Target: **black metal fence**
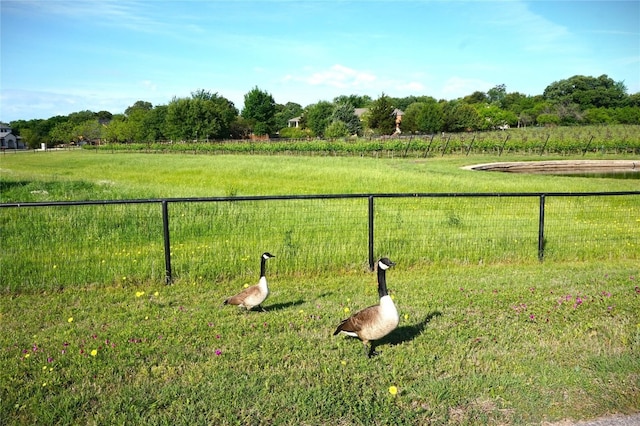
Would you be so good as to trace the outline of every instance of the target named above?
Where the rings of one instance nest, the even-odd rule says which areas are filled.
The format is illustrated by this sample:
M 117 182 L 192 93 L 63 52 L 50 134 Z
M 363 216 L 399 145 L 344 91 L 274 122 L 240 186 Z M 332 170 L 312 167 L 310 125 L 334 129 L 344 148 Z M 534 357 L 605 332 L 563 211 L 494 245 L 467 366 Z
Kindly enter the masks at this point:
M 405 264 L 444 262 L 466 263 L 544 260 L 640 258 L 640 191 L 621 192 L 565 193 L 458 193 L 356 194 L 188 198 L 0 204 L 0 271 L 0 287 L 4 291 L 63 287 L 75 283 L 125 283 L 149 280 L 165 280 L 168 284 L 177 276 L 191 281 L 212 280 L 256 273 L 258 256 L 263 251 L 272 251 L 281 261 L 272 263 L 275 273 L 314 273 L 329 268 L 341 270 L 374 265 L 376 256 L 389 255 Z

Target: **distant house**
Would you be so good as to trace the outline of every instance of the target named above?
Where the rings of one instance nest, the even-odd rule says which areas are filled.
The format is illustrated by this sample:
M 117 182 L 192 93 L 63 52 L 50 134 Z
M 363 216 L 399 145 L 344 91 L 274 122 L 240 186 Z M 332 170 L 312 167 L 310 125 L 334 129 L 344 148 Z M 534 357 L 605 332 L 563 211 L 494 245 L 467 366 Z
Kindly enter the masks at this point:
M 396 133 L 400 133 L 400 126 L 404 112 L 401 110 L 396 108 L 393 112 L 396 116 Z M 294 127 L 296 128 L 300 126 L 300 122 L 303 117 L 299 116 L 288 120 L 288 127 Z M 368 108 L 354 108 L 354 113 L 361 121 L 363 116 L 368 110 Z
M 293 127 L 297 128 L 300 126 L 300 122 L 302 118 L 303 117 L 299 116 L 288 120 L 288 127 Z
M 395 124 L 396 126 L 395 134 L 400 134 L 401 132 L 400 127 L 404 113 L 403 111 L 397 108 L 395 108 L 392 114 L 395 114 L 396 118 Z M 357 117 L 361 120 L 362 120 L 362 116 L 368 111 L 368 108 L 355 108 L 354 112 Z
M 11 128 L 8 124 L 0 123 L 0 149 L 24 149 L 24 145 L 20 137 L 15 136 L 12 132 Z

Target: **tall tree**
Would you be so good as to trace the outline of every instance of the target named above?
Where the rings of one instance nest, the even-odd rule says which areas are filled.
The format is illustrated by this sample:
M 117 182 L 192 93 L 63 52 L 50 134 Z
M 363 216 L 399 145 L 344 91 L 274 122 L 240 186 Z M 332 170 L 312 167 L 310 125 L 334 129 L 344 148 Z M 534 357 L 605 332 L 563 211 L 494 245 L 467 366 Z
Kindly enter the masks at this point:
M 325 101 L 321 101 L 317 103 L 307 106 L 305 109 L 303 117 L 305 126 L 311 130 L 314 136 L 323 137 L 325 130 L 331 122 L 331 117 L 334 107 L 332 103 Z
M 237 111 L 231 102 L 223 97 L 203 91 L 193 93 L 193 98 L 174 98 L 167 106 L 165 126 L 166 136 L 174 140 L 219 139 L 229 138 L 231 133 L 231 126 L 237 115 Z
M 134 105 L 130 106 L 126 109 L 124 113 L 128 116 L 130 115 L 135 111 L 150 111 L 153 107 L 151 103 L 149 102 L 139 100 L 134 103 Z
M 443 105 L 444 131 L 455 132 L 477 130 L 480 126 L 480 120 L 477 111 L 470 105 L 463 102 L 455 101 L 451 101 Z
M 501 84 L 494 87 L 487 92 L 487 96 L 489 103 L 496 105 L 501 108 L 505 107 L 504 106 L 504 102 L 506 95 L 506 85 Z
M 616 82 L 605 74 L 597 78 L 579 75 L 577 75 L 568 79 L 555 82 L 545 88 L 543 95 L 546 100 L 567 104 L 577 104 L 583 109 L 594 107 L 603 107 L 608 108 L 622 106 L 627 100 L 626 88 L 623 82 Z
M 396 115 L 394 112 L 395 108 L 391 102 L 391 99 L 383 93 L 378 99 L 373 102 L 368 115 L 368 126 L 380 135 L 390 135 L 394 133 L 396 126 Z
M 402 122 L 403 131 L 423 133 L 436 133 L 442 130 L 443 122 L 442 110 L 440 104 L 434 100 L 427 102 L 416 102 L 408 106 L 403 117 Z
M 260 135 L 269 134 L 275 130 L 275 124 L 276 104 L 272 95 L 267 92 L 261 90 L 256 86 L 244 96 L 244 107 L 241 114 L 243 118 L 254 124 L 254 133 Z
M 333 110 L 331 119 L 334 122 L 338 121 L 344 123 L 347 130 L 348 135 L 360 135 L 362 132 L 362 125 L 359 118 L 355 113 L 355 108 L 351 104 L 347 103 L 339 103 L 335 105 Z
M 368 106 L 373 100 L 367 95 L 360 96 L 360 95 L 353 94 L 351 95 L 343 95 L 335 97 L 333 101 L 334 104 L 340 104 L 345 103 L 349 104 L 355 108 L 363 108 Z

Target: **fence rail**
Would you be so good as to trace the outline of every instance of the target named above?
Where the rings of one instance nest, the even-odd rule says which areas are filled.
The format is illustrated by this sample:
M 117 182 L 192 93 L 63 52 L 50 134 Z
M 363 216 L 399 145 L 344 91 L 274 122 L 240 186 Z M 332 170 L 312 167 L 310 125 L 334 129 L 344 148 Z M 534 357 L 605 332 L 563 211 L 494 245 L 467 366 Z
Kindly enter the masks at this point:
M 274 269 L 286 272 L 314 272 L 330 267 L 347 268 L 366 264 L 372 270 L 376 254 L 388 254 L 407 263 L 450 261 L 467 263 L 528 260 L 626 257 L 640 258 L 640 191 L 578 193 L 566 192 L 532 193 L 401 193 L 252 196 L 79 201 L 0 204 L 1 231 L 0 284 L 2 291 L 64 287 L 75 282 L 125 282 L 162 279 L 169 283 L 177 276 L 196 281 L 255 273 L 257 253 L 268 249 L 286 259 Z

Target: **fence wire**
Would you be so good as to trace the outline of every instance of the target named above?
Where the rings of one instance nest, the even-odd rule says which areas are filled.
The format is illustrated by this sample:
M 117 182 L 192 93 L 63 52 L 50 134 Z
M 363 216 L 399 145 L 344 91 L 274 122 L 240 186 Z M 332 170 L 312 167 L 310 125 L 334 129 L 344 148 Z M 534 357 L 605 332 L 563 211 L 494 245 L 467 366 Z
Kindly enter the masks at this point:
M 259 255 L 267 250 L 277 257 L 268 264 L 272 274 L 312 274 L 328 270 L 368 269 L 370 256 L 388 256 L 406 266 L 428 263 L 481 263 L 534 261 L 538 258 L 540 197 L 534 194 L 523 196 L 474 196 L 470 193 L 436 197 L 400 196 L 346 196 L 331 198 L 308 198 L 173 200 L 167 203 L 167 225 L 170 237 L 170 259 L 173 279 L 212 281 L 259 275 Z M 166 276 L 163 211 L 159 201 L 150 202 L 13 206 L 0 209 L 0 288 L 2 292 L 54 290 L 75 285 L 130 285 L 145 281 L 163 281 Z M 627 195 L 546 196 L 544 223 L 544 257 L 545 261 L 627 259 L 640 259 L 640 192 Z

